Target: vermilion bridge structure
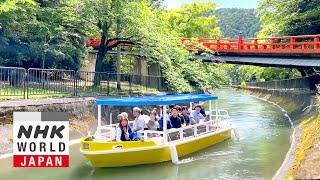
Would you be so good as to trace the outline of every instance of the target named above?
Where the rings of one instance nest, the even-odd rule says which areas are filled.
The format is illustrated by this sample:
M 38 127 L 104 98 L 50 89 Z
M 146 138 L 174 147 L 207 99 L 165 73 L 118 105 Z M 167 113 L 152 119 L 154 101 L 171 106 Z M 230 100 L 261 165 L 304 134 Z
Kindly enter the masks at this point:
M 188 50 L 195 51 L 197 52 L 193 59 L 200 59 L 207 62 L 239 64 L 272 67 L 280 67 L 297 68 L 304 74 L 308 74 L 308 70 L 320 67 L 320 34 L 316 35 L 285 36 L 280 37 L 254 38 L 245 39 L 241 36 L 235 39 L 220 39 L 198 38 L 182 38 L 181 41 Z M 114 47 L 116 44 L 120 43 L 125 46 L 131 46 L 134 44 L 129 41 L 119 40 L 114 39 L 109 41 L 105 44 L 109 47 Z M 88 46 L 92 46 L 94 49 L 98 49 L 100 45 L 100 39 L 92 38 L 87 43 Z M 203 52 L 209 52 L 204 56 Z M 110 51 L 110 53 L 114 53 L 114 51 Z

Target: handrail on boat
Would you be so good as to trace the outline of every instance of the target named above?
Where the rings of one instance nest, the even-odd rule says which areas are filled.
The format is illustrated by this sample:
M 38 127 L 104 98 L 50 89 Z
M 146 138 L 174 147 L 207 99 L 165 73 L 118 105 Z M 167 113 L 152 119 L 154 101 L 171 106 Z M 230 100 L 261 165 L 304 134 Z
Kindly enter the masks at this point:
M 209 117 L 209 121 L 200 122 L 200 123 L 183 127 L 175 129 L 168 129 L 167 134 L 168 138 L 170 139 L 169 135 L 174 133 L 179 132 L 179 138 L 173 141 L 180 140 L 181 140 L 185 138 L 184 131 L 188 129 L 193 129 L 193 136 L 198 136 L 198 135 L 206 133 L 215 131 L 219 126 L 218 125 L 222 120 L 229 120 L 229 116 L 228 111 L 221 109 L 212 109 L 209 113 L 207 110 L 207 114 Z M 98 128 L 95 134 L 96 139 L 103 140 L 111 140 L 115 139 L 115 131 L 118 124 L 114 124 L 110 124 L 96 127 Z M 155 137 L 160 137 L 164 135 L 164 132 L 162 131 L 144 130 L 144 140 L 151 139 Z M 201 127 L 199 126 L 204 126 L 206 127 L 204 132 L 200 133 L 198 133 L 198 127 Z M 210 126 L 215 126 L 213 125 L 217 125 L 216 128 L 214 129 L 210 129 Z M 134 121 L 130 121 L 131 124 Z M 107 132 L 102 132 L 105 131 Z M 148 136 L 151 135 L 150 137 Z

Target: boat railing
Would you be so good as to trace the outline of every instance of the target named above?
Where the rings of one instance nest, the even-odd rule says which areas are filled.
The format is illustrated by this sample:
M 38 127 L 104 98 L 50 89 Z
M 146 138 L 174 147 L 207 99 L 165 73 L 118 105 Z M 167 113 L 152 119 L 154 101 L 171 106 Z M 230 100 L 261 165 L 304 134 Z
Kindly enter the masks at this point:
M 223 126 L 221 126 L 221 121 L 225 121 L 228 122 L 229 118 L 229 116 L 228 111 L 221 109 L 212 109 L 211 111 L 207 111 L 206 113 L 209 117 L 208 121 L 201 122 L 197 124 L 185 126 L 185 127 L 174 129 L 170 129 L 167 131 L 168 141 L 171 141 L 182 140 L 189 137 L 193 137 L 207 133 L 215 131 Z M 115 139 L 115 134 L 118 123 L 114 124 L 112 124 L 100 126 L 97 127 L 97 130 L 95 134 L 95 139 L 100 140 L 110 141 Z M 158 137 L 163 137 L 164 132 L 160 131 L 144 130 L 144 140 L 153 139 L 159 139 L 156 141 L 160 141 L 163 142 L 163 139 Z M 133 121 L 129 121 L 130 125 L 134 122 Z
M 191 125 L 176 129 L 169 129 L 168 132 L 168 141 L 174 141 L 183 140 L 187 138 L 194 137 L 205 134 L 217 131 L 219 129 L 220 129 L 224 128 L 228 126 L 228 123 L 223 125 L 222 126 L 220 121 L 218 124 L 218 122 L 214 120 L 210 120 L 208 121 L 202 122 L 198 124 Z
M 207 111 L 206 113 L 209 117 L 210 122 L 212 120 L 216 120 L 214 121 L 219 122 L 223 120 L 229 120 L 230 117 L 228 111 L 223 109 L 212 109 L 211 111 Z
M 146 130 L 144 130 L 144 140 L 152 139 L 158 141 L 156 142 L 161 143 L 163 142 L 163 137 L 162 139 L 164 132 L 162 131 Z

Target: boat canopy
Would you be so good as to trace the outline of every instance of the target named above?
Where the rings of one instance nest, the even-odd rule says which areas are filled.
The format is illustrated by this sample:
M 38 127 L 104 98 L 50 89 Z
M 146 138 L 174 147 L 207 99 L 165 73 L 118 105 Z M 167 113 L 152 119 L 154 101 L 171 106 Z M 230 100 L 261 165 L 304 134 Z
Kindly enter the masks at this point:
M 125 97 L 109 98 L 100 98 L 96 99 L 96 104 L 99 105 L 120 106 L 137 106 L 158 105 L 170 105 L 182 103 L 196 102 L 203 101 L 214 100 L 218 99 L 218 97 L 214 95 L 207 93 L 204 93 L 200 94 L 168 94 L 170 95 L 164 94 L 160 95 L 142 96 Z

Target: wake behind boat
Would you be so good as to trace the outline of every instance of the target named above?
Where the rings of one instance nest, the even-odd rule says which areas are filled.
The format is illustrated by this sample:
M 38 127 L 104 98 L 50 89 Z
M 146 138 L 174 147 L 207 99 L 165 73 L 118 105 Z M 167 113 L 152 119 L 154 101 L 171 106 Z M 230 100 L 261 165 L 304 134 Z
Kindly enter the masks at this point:
M 223 141 L 231 137 L 232 126 L 228 120 L 229 116 L 227 110 L 220 110 L 216 108 L 212 110 L 212 101 L 219 98 L 211 94 L 185 94 L 165 95 L 143 96 L 119 98 L 111 98 L 97 99 L 96 102 L 98 106 L 98 125 L 96 133 L 93 136 L 89 135 L 81 139 L 81 144 L 80 151 L 91 163 L 94 167 L 115 167 L 157 163 L 171 160 L 174 163 L 178 163 L 178 158 L 185 156 Z M 153 105 L 162 106 L 163 127 L 163 131 L 143 130 L 143 136 L 137 141 L 116 141 L 115 132 L 118 124 L 102 125 L 101 120 L 101 106 L 155 106 Z M 202 102 L 209 101 L 209 111 L 206 112 L 208 118 L 204 121 L 199 122 L 195 124 L 177 128 L 167 129 L 166 125 L 169 119 L 168 110 L 168 106 L 174 104 L 182 104 L 196 102 Z

